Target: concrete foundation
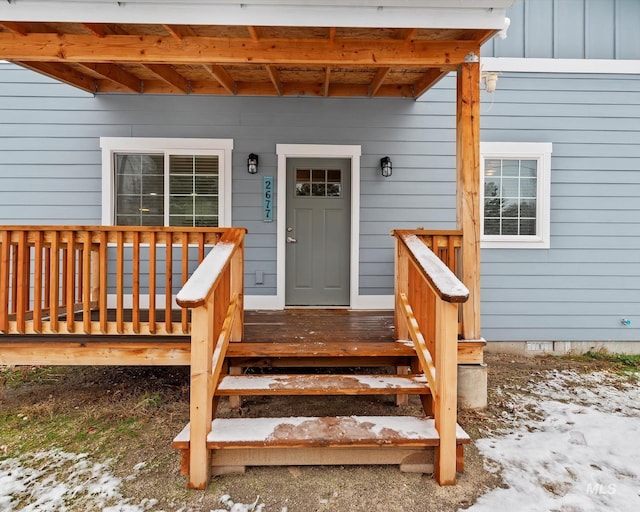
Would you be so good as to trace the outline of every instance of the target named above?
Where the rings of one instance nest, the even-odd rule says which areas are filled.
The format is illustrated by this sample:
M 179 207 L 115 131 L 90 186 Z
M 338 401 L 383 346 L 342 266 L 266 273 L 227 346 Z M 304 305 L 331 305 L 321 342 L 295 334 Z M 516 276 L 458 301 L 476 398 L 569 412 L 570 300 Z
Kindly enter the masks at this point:
M 502 341 L 496 341 L 488 342 L 485 348 L 485 352 L 498 353 L 503 353 L 532 356 L 548 354 L 559 355 L 582 354 L 588 351 L 602 351 L 613 353 L 635 355 L 640 354 L 640 340 L 638 341 L 520 341 L 516 342 Z
M 463 409 L 479 409 L 486 408 L 488 403 L 487 394 L 487 364 L 458 364 L 458 385 L 457 390 L 459 407 Z

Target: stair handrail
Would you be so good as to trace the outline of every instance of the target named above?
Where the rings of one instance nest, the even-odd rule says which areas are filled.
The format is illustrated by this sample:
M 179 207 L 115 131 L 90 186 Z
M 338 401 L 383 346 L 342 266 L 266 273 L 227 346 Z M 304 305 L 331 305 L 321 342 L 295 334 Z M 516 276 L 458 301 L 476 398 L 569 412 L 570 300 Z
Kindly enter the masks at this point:
M 244 312 L 243 290 L 244 286 L 244 238 L 247 231 L 243 228 L 229 228 L 222 236 L 185 284 L 176 297 L 176 301 L 182 308 L 191 309 L 191 339 L 190 420 L 188 461 L 183 460 L 183 467 L 188 465 L 189 487 L 203 490 L 210 480 L 211 452 L 207 448 L 207 439 L 217 404 L 216 388 L 224 366 L 226 351 L 229 341 L 242 341 Z
M 436 449 L 435 466 L 435 476 L 440 485 L 455 485 L 457 446 L 456 438 L 457 424 L 457 351 L 458 329 L 458 306 L 469 298 L 469 291 L 455 275 L 427 246 L 414 232 L 407 230 L 397 230 L 392 233 L 396 240 L 395 301 L 396 315 L 395 326 L 397 339 L 404 340 L 411 338 L 415 346 L 419 365 L 428 380 L 432 395 L 432 412 L 434 417 L 435 427 L 439 435 L 439 444 Z

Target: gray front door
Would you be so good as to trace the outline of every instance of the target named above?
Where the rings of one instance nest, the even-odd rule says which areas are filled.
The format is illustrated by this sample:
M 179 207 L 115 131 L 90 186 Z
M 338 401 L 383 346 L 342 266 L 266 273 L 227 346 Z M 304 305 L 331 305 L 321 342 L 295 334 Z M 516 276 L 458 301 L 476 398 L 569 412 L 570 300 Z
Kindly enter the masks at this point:
M 350 227 L 351 159 L 307 158 L 289 158 L 287 164 L 286 292 L 286 306 L 348 306 L 350 298 Z

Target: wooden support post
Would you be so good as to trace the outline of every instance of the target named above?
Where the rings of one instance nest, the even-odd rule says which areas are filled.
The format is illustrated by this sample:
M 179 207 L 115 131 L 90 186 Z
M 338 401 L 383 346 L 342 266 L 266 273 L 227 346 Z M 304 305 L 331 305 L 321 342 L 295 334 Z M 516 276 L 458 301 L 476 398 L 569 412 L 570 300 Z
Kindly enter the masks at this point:
M 238 297 L 238 306 L 236 310 L 236 315 L 234 319 L 230 340 L 237 342 L 242 341 L 244 330 L 244 241 L 242 241 L 233 256 L 231 262 L 231 282 L 230 297 L 237 293 Z
M 457 79 L 456 141 L 457 169 L 457 227 L 463 231 L 462 248 L 462 274 L 460 278 L 469 291 L 469 299 L 462 307 L 462 339 L 480 339 L 480 212 L 479 139 L 480 72 L 479 63 L 463 63 L 458 70 Z
M 407 251 L 403 243 L 396 239 L 395 244 L 396 255 L 395 264 L 395 336 L 397 340 L 409 340 L 409 332 L 401 307 L 400 294 L 409 295 L 409 290 L 408 285 L 409 261 Z
M 437 376 L 437 388 L 434 399 L 435 425 L 441 439 L 435 453 L 435 473 L 436 479 L 440 485 L 453 485 L 456 481 L 457 454 L 456 449 L 457 403 L 457 329 L 458 309 L 457 304 L 436 299 L 436 307 L 435 311 L 436 329 L 435 337 L 436 351 L 435 357 Z
M 211 376 L 212 364 L 212 350 L 214 341 L 213 300 L 213 293 L 203 306 L 193 309 L 192 314 L 191 339 L 191 374 L 189 468 L 189 487 L 196 489 L 205 489 L 210 479 L 211 461 L 211 455 L 206 445 L 207 436 L 211 429 L 212 413 L 212 404 L 210 393 L 212 386 Z

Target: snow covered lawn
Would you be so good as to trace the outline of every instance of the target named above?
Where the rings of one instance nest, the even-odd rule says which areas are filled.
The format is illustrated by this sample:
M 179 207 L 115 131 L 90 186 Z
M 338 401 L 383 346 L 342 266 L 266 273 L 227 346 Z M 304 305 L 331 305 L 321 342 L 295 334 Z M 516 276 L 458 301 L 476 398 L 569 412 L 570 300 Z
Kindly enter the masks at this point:
M 483 494 L 468 510 L 475 512 L 493 511 L 542 512 L 577 512 L 602 511 L 635 512 L 640 510 L 640 385 L 637 380 L 625 378 L 608 371 L 585 373 L 565 369 L 537 372 L 526 384 L 514 385 L 501 380 L 501 387 L 493 391 L 501 405 L 501 416 L 486 414 L 491 421 L 478 421 L 479 428 L 484 430 L 484 438 L 475 441 L 489 471 L 500 474 L 504 485 Z M 91 456 L 52 449 L 17 455 L 0 445 L 0 510 L 4 512 L 64 512 L 98 510 L 109 512 L 208 512 L 215 509 L 228 510 L 231 505 L 219 502 L 221 493 L 210 489 L 210 506 L 194 506 L 193 495 L 169 500 L 154 483 L 142 462 L 120 472 L 130 476 L 117 477 L 112 470 L 118 461 L 93 460 Z M 360 497 L 356 493 L 350 506 L 337 505 L 342 495 L 333 502 L 321 499 L 315 510 L 349 512 L 382 510 L 414 512 L 433 509 L 424 498 L 412 502 L 416 506 L 379 502 L 378 507 L 356 508 Z M 263 492 L 262 500 L 273 504 L 263 509 L 254 503 L 255 510 L 281 512 L 284 503 L 295 504 L 295 496 L 275 485 L 268 496 Z M 438 510 L 455 510 L 461 505 L 453 505 L 465 486 L 463 477 L 459 488 L 442 489 Z M 127 480 L 141 484 L 135 497 L 127 496 L 124 484 Z M 305 507 L 298 509 L 290 504 L 288 512 L 307 512 Z M 422 478 L 414 481 L 417 489 L 428 483 Z M 294 487 L 304 489 L 304 475 Z M 391 481 L 398 482 L 401 475 L 392 472 Z M 247 500 L 247 495 L 239 496 L 231 491 L 232 498 Z M 253 474 L 247 473 L 241 479 L 251 479 Z
M 479 439 L 476 443 L 490 470 L 501 471 L 506 488 L 498 488 L 484 495 L 470 508 L 473 512 L 494 511 L 546 511 L 581 512 L 598 511 L 637 512 L 640 508 L 640 382 L 628 381 L 607 372 L 579 374 L 573 371 L 546 372 L 542 380 L 526 389 L 502 391 L 512 403 L 513 410 L 510 429 L 496 433 L 494 437 Z

